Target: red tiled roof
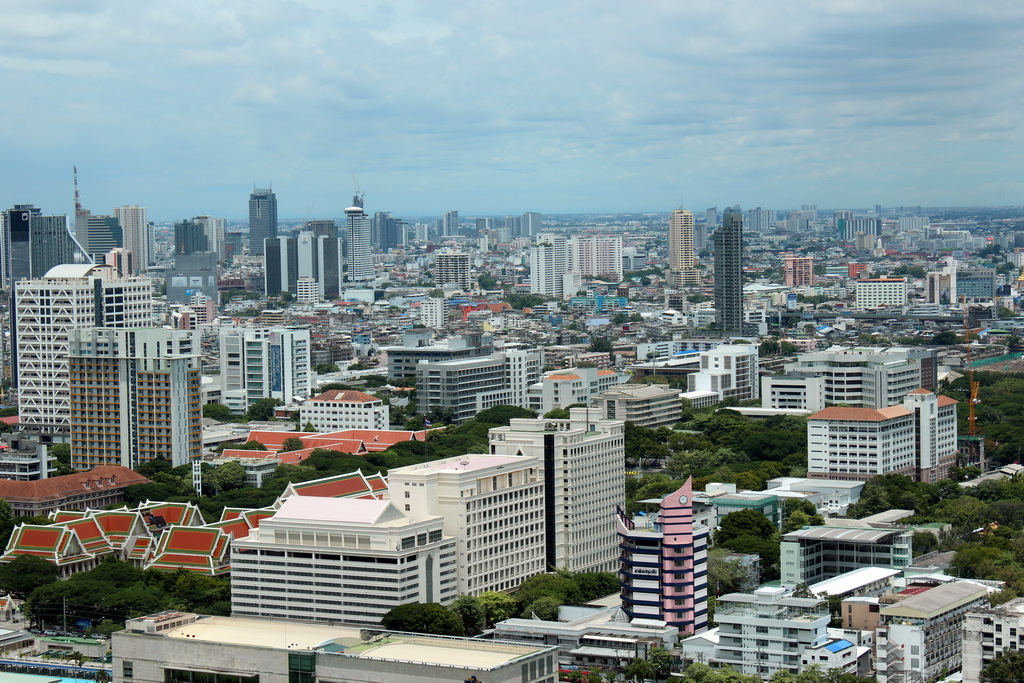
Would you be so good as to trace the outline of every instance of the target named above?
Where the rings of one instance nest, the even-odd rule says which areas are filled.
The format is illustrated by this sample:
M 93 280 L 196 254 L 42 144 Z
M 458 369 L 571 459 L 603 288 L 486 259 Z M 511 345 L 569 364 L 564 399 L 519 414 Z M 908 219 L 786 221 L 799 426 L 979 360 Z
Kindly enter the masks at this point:
M 361 473 L 357 471 L 349 474 L 341 475 L 313 481 L 293 484 L 291 486 L 295 494 L 302 496 L 325 497 L 360 497 L 371 493 L 371 487 Z
M 90 471 L 31 481 L 19 481 L 0 479 L 0 498 L 19 501 L 32 500 L 38 501 L 59 499 L 73 495 L 81 495 L 83 491 L 116 490 L 135 484 L 149 483 L 150 480 L 126 467 L 115 465 L 99 466 Z
M 942 407 L 952 405 L 959 403 L 957 400 L 945 395 L 940 395 L 937 399 L 938 406 Z
M 354 390 L 329 390 L 309 399 L 309 402 L 321 401 L 357 403 L 376 402 L 381 402 L 381 399 L 366 393 Z
M 0 422 L 8 425 L 15 426 L 19 423 L 19 416 L 15 415 L 15 416 L 0 417 Z
M 828 407 L 809 416 L 807 420 L 863 421 L 882 421 L 913 414 L 908 409 L 901 405 L 897 405 L 877 410 L 869 408 L 851 407 Z

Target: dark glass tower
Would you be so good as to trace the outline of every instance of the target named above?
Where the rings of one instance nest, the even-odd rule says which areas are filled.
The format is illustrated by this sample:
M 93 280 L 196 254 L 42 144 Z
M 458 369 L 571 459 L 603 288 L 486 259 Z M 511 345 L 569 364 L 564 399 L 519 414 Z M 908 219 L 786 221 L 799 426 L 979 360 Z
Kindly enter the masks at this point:
M 201 223 L 189 220 L 184 220 L 175 223 L 174 230 L 175 255 L 185 255 L 209 251 L 207 238 L 205 232 L 205 226 Z
M 254 187 L 249 200 L 249 233 L 250 255 L 264 255 L 264 240 L 277 237 L 278 220 L 276 196 L 271 189 L 259 189 Z
M 737 335 L 742 333 L 743 323 L 743 276 L 742 263 L 743 241 L 743 215 L 740 206 L 727 208 L 723 214 L 721 227 L 714 232 L 714 292 L 716 315 L 716 327 L 725 335 Z

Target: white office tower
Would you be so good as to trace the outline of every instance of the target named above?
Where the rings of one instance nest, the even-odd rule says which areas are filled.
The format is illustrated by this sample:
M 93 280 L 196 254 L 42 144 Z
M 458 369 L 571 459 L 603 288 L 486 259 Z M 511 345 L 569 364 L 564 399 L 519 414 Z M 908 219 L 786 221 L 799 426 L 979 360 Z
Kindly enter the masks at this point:
M 133 271 L 124 275 L 133 275 L 145 271 L 151 262 L 151 239 L 146 207 L 134 205 L 128 205 L 113 208 L 113 213 L 122 229 L 124 248 L 132 254 Z
M 193 331 L 163 328 L 131 329 L 88 328 L 69 330 L 70 419 L 71 423 L 72 467 L 78 470 L 89 470 L 100 465 L 119 465 L 132 468 L 156 459 L 165 459 L 174 466 L 187 464 L 202 453 L 202 418 L 201 361 L 199 335 Z
M 372 280 L 374 276 L 374 271 L 371 246 L 371 222 L 362 207 L 354 206 L 345 209 L 348 252 L 348 270 L 347 281 L 363 281 Z
M 569 270 L 579 273 L 583 276 L 600 278 L 613 282 L 621 282 L 623 275 L 623 250 L 622 237 L 618 235 L 603 235 L 581 236 L 575 235 L 570 238 L 570 259 Z
M 232 615 L 307 621 L 377 624 L 390 609 L 407 603 L 449 603 L 457 596 L 455 540 L 444 535 L 442 518 L 432 516 L 415 521 L 400 511 L 401 501 L 329 498 L 295 495 L 288 497 L 272 516 L 264 519 L 247 537 L 233 540 L 231 551 L 231 603 Z
M 532 456 L 541 459 L 545 487 L 546 563 L 548 567 L 581 572 L 596 571 L 617 571 L 619 564 L 618 537 L 615 526 L 616 506 L 624 506 L 624 421 L 600 419 L 598 413 L 584 408 L 571 408 L 569 420 L 538 419 L 513 419 L 509 426 L 491 429 L 488 434 L 491 454 Z
M 296 397 L 307 398 L 311 389 L 310 334 L 309 330 L 258 327 L 236 328 L 223 327 L 220 331 L 220 372 L 222 381 L 223 403 L 235 412 L 244 412 L 256 401 L 267 398 L 279 399 L 287 403 Z
M 444 328 L 447 322 L 448 308 L 448 303 L 446 299 L 442 297 L 431 297 L 422 301 L 419 308 L 420 314 L 420 322 L 428 328 L 435 329 Z
M 458 235 L 459 231 L 459 214 L 458 210 L 453 210 L 445 213 L 441 223 L 441 236 L 446 237 Z
M 18 305 L 14 324 L 17 354 L 16 359 L 19 382 L 19 422 L 32 431 L 67 436 L 70 427 L 69 361 L 69 330 L 91 327 L 120 328 L 140 328 L 152 325 L 152 293 L 149 279 L 122 278 L 108 265 L 69 265 L 54 266 L 41 280 L 21 280 L 15 284 Z
M 564 277 L 568 270 L 568 250 L 567 239 L 563 236 L 546 233 L 537 236 L 535 244 L 529 248 L 529 257 L 531 293 L 560 298 L 564 298 L 566 294 L 564 290 Z M 568 296 L 574 295 L 576 291 L 571 291 Z
M 390 470 L 388 482 L 392 503 L 413 520 L 444 517 L 444 535 L 456 537 L 458 552 L 458 594 L 478 595 L 484 591 L 513 591 L 525 578 L 548 571 L 545 560 L 544 486 L 539 459 L 535 457 L 468 454 Z
M 434 275 L 434 282 L 439 287 L 450 284 L 456 285 L 464 291 L 472 289 L 471 265 L 469 254 L 453 252 L 439 252 L 435 254 Z
M 215 218 L 205 215 L 194 217 L 193 222 L 202 226 L 207 242 L 207 250 L 217 253 L 218 262 L 223 262 L 226 258 L 226 244 L 225 240 L 226 220 L 222 218 Z

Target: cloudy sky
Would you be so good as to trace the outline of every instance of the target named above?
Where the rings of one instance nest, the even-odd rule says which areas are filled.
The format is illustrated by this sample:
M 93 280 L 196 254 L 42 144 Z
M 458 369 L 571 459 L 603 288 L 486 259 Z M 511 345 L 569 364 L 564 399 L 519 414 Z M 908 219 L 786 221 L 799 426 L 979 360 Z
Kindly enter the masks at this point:
M 0 81 L 4 94 L 0 115 L 0 204 L 35 203 L 49 213 L 72 212 L 72 165 L 77 163 L 84 204 L 98 214 L 127 203 L 143 204 L 157 221 L 201 214 L 243 218 L 252 184 L 274 183 L 282 217 L 336 217 L 351 200 L 354 173 L 366 195 L 366 209 L 421 216 L 458 208 L 464 216 L 523 212 L 627 212 L 728 206 L 791 208 L 807 202 L 830 208 L 888 205 L 987 205 L 1024 203 L 1022 168 L 1024 4 L 1018 1 L 868 0 L 638 0 L 431 0 L 426 2 L 353 0 L 5 0 L 0 6 Z

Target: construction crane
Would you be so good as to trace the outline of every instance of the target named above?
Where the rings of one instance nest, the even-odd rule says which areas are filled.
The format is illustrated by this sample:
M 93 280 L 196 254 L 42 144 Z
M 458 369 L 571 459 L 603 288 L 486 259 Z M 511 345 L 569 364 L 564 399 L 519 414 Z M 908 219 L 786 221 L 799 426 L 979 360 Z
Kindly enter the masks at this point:
M 968 308 L 965 295 L 962 300 L 964 335 L 966 349 L 966 363 L 969 389 L 968 412 L 968 429 L 970 437 L 977 437 L 976 420 L 976 406 L 980 401 L 979 397 L 980 383 L 974 377 L 973 361 L 971 347 Z
M 364 200 L 365 194 L 362 190 L 354 173 L 352 175 L 354 187 L 353 206 L 364 207 Z

